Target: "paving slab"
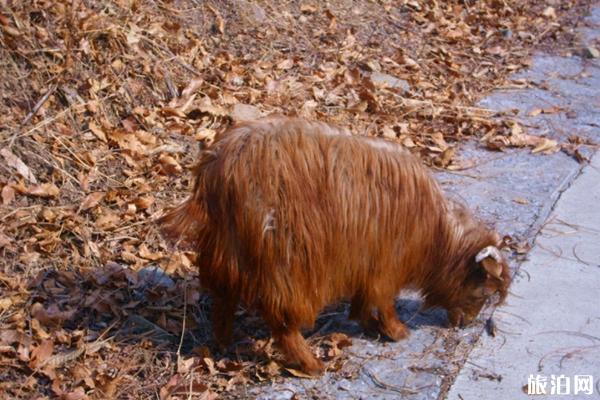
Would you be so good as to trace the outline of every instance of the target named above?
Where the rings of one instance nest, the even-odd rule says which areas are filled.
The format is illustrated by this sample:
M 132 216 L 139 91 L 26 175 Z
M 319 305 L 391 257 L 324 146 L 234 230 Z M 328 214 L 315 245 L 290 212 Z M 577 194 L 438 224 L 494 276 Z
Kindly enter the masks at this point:
M 591 164 L 562 196 L 539 234 L 535 245 L 511 286 L 510 295 L 505 305 L 496 310 L 495 317 L 499 332 L 498 337 L 483 335 L 470 355 L 447 398 L 451 400 L 462 400 L 488 398 L 507 399 L 531 398 L 531 394 L 564 395 L 570 398 L 600 398 L 600 207 L 600 154 L 594 157 Z

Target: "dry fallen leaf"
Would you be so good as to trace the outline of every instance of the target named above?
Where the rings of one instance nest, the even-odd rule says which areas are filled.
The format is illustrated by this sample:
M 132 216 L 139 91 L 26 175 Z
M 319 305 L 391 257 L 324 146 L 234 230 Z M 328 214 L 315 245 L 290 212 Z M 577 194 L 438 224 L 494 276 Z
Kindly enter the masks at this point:
M 225 32 L 225 22 L 217 8 L 213 7 L 212 5 L 208 5 L 208 7 L 214 15 L 216 19 L 216 22 L 214 26 L 217 32 L 221 34 L 222 36 Z
M 149 208 L 155 202 L 155 198 L 152 196 L 147 196 L 143 197 L 140 197 L 135 200 L 134 203 L 138 209 L 145 210 Z
M 5 185 L 2 189 L 0 193 L 2 198 L 2 201 L 3 205 L 9 205 L 15 198 L 15 191 L 11 186 Z
M 300 7 L 301 12 L 309 14 L 314 13 L 317 11 L 317 6 L 313 4 L 307 3 L 303 3 Z
M 284 369 L 293 376 L 296 377 L 310 379 L 316 379 L 316 377 L 305 373 L 302 371 L 292 368 L 288 368 L 290 367 Z
M 29 364 L 31 368 L 36 369 L 44 366 L 48 359 L 52 356 L 54 349 L 54 345 L 52 340 L 46 339 L 38 346 L 34 348 L 31 354 L 31 358 Z
M 542 14 L 544 16 L 551 19 L 556 19 L 557 15 L 556 14 L 556 10 L 554 9 L 555 8 L 550 6 L 546 8 L 545 8 Z
M 88 127 L 93 134 L 99 139 L 104 142 L 106 142 L 107 138 L 104 132 L 94 121 L 90 121 L 88 125 Z
M 104 192 L 93 192 L 88 195 L 83 201 L 80 206 L 80 211 L 85 211 L 97 206 L 104 197 L 106 193 Z
M 241 104 L 239 103 L 234 105 L 232 111 L 230 115 L 233 120 L 237 122 L 250 121 L 255 120 L 263 116 L 263 114 L 256 106 L 245 104 Z
M 209 357 L 204 357 L 203 360 L 202 360 L 209 373 L 209 374 L 214 375 L 218 374 L 218 370 L 215 367 L 215 363 L 213 359 Z
M 184 375 L 188 373 L 191 370 L 195 363 L 195 357 L 191 357 L 187 359 L 183 358 L 178 359 L 177 366 L 177 372 Z
M 62 395 L 61 398 L 65 400 L 83 400 L 88 399 L 88 397 L 85 392 L 84 388 L 80 387 L 78 387 L 73 391 L 69 392 Z
M 396 133 L 391 127 L 387 126 L 384 126 L 382 130 L 382 135 L 387 138 L 391 139 L 395 139 L 396 137 Z
M 553 153 L 559 151 L 560 147 L 556 141 L 551 139 L 546 138 L 542 138 L 542 139 L 536 146 L 532 151 L 532 153 L 536 153 L 543 152 L 547 154 Z
M 43 184 L 35 186 L 30 187 L 27 189 L 27 193 L 32 196 L 39 197 L 48 198 L 57 197 L 60 192 L 58 187 L 52 183 L 43 183 Z
M 282 70 L 287 70 L 293 67 L 294 63 L 295 62 L 291 59 L 285 59 L 277 64 L 277 69 Z
M 4 233 L 0 232 L 0 249 L 9 246 L 11 243 L 11 239 L 7 236 Z
M 169 175 L 173 175 L 181 173 L 182 168 L 178 162 L 173 157 L 169 155 L 161 154 L 159 160 L 161 167 L 161 171 L 165 174 Z
M 7 34 L 14 37 L 19 37 L 21 36 L 21 32 L 13 27 L 6 25 L 7 26 L 2 26 L 3 31 Z
M 445 140 L 443 134 L 439 132 L 436 132 L 431 136 L 434 143 L 441 152 L 445 151 L 449 146 Z
M 24 178 L 28 180 L 33 184 L 37 184 L 37 180 L 35 176 L 28 166 L 19 158 L 15 155 L 7 148 L 0 149 L 0 153 L 4 158 L 8 166 L 13 168 Z
M 562 151 L 574 158 L 577 162 L 582 163 L 588 162 L 589 158 L 580 152 L 578 144 L 568 143 L 564 144 L 562 144 L 561 147 Z
M 7 297 L 0 299 L 0 312 L 3 312 L 9 309 L 13 304 L 13 302 L 11 298 Z M 0 248 L 3 247 L 0 241 Z M 0 240 L 1 242 L 1 238 L 0 236 Z
M 204 82 L 203 78 L 195 78 L 190 81 L 186 87 L 181 93 L 180 97 L 176 98 L 173 98 L 168 106 L 174 109 L 178 108 L 183 112 L 187 111 L 190 107 L 195 97 L 196 93 L 201 87 Z
M 171 392 L 175 390 L 175 389 L 179 384 L 182 379 L 182 377 L 178 374 L 176 374 L 171 377 L 167 383 L 167 384 L 160 388 L 159 395 L 161 400 L 166 400 L 170 398 Z

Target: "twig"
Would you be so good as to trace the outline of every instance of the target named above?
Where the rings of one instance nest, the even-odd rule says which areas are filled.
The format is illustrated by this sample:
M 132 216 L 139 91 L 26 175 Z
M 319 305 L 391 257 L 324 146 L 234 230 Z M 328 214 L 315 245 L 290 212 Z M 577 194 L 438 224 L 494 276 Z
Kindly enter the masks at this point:
M 491 380 L 495 380 L 499 382 L 502 381 L 502 375 L 498 374 L 495 373 L 486 368 L 479 365 L 469 360 L 468 359 L 465 363 L 473 366 L 479 369 L 481 371 L 476 372 L 479 377 L 483 377 Z
M 367 375 L 376 386 L 382 389 L 402 394 L 402 395 L 413 394 L 417 394 L 418 391 L 404 387 L 399 387 L 392 385 L 390 385 L 382 381 L 375 373 L 371 371 L 367 368 L 363 368 L 365 375 Z
M 570 335 L 587 339 L 591 340 L 593 342 L 600 342 L 600 337 L 591 335 L 581 332 L 576 331 L 560 330 L 552 330 L 554 331 L 549 331 L 539 332 L 538 335 L 543 334 L 553 334 L 560 333 Z
M 38 158 L 41 162 L 46 164 L 57 170 L 61 171 L 65 176 L 69 178 L 78 185 L 81 185 L 79 181 L 79 180 L 69 173 L 64 169 L 57 164 L 59 163 L 53 163 L 48 160 L 48 155 L 45 157 L 30 151 L 29 154 L 36 158 Z
M 182 330 L 178 347 L 177 352 L 177 363 L 178 367 L 179 367 L 181 360 L 181 350 L 183 343 L 185 332 L 186 327 L 187 309 L 187 281 L 185 281 L 184 284 L 184 302 L 183 315 Z
M 57 88 L 57 84 L 53 84 L 50 88 L 38 101 L 34 106 L 33 108 L 21 122 L 21 125 L 24 125 L 28 123 L 31 119 L 39 110 Z M 12 139 L 11 141 L 11 146 L 12 144 Z
M 579 256 L 576 252 L 576 248 L 579 243 L 578 243 L 573 246 L 572 251 L 573 256 L 581 263 L 588 266 L 595 267 L 600 267 L 600 264 L 595 264 L 585 261 L 581 258 Z
M 559 218 L 554 218 L 551 220 L 555 221 L 554 220 L 563 225 L 565 225 L 572 228 L 576 230 L 576 231 L 583 230 L 594 233 L 600 233 L 600 230 L 599 230 L 581 225 L 572 223 L 570 223 Z
M 160 69 L 163 74 L 167 88 L 170 94 L 172 99 L 174 99 L 178 97 L 178 92 L 175 86 L 172 81 L 170 73 L 169 74 L 168 69 L 160 68 Z
M 470 178 L 475 180 L 479 180 L 487 178 L 483 176 L 479 176 L 471 174 L 457 170 L 450 170 L 443 168 L 435 166 L 432 166 L 431 170 L 432 169 L 438 171 L 438 172 L 447 173 L 454 175 L 462 176 Z M 471 168 L 475 168 L 473 167 L 468 167 Z
M 550 356 L 559 355 L 563 352 L 559 361 L 559 367 L 563 361 L 565 356 L 571 356 L 576 353 L 580 353 L 588 350 L 593 349 L 600 347 L 600 346 L 596 345 L 589 345 L 591 346 L 569 347 L 559 348 L 551 351 L 547 353 L 541 357 L 538 363 L 538 372 L 541 372 L 543 370 L 546 359 L 552 357 Z
M 188 391 L 188 400 L 192 400 L 193 397 L 192 396 L 194 392 L 193 391 L 194 372 L 193 369 L 190 374 L 190 379 Z
M 40 208 L 41 210 L 42 205 L 38 204 L 34 205 L 25 207 L 17 207 L 15 208 L 11 211 L 4 215 L 0 217 L 0 221 L 3 221 L 12 215 L 13 215 L 18 212 L 24 210 Z
M 17 137 L 23 137 L 28 136 L 39 129 L 53 122 L 63 116 L 74 108 L 77 107 L 82 107 L 96 100 L 92 100 L 84 103 L 71 105 L 53 116 L 46 119 L 40 122 L 27 131 L 23 133 L 19 134 L 18 132 L 15 132 L 10 139 L 0 139 L 0 142 L 9 141 L 8 147 L 11 148 L 14 142 Z M 112 93 L 98 100 L 102 101 L 116 96 L 116 94 Z
M 559 362 L 559 366 L 562 370 L 563 366 L 563 361 L 564 361 L 571 358 L 575 355 L 579 353 L 583 353 L 590 349 L 590 347 L 580 349 L 576 349 L 570 352 L 565 353 L 561 358 Z M 595 348 L 600 347 L 600 346 L 592 346 L 591 349 Z
M 539 243 L 538 243 L 535 245 L 543 250 L 544 250 L 552 255 L 557 259 L 563 259 L 568 260 L 568 258 L 567 257 L 563 257 L 563 250 L 560 248 L 557 250 L 550 249 L 544 246 Z
M 524 322 L 529 325 L 531 325 L 530 321 L 529 321 L 525 318 L 516 314 L 509 312 L 503 309 L 497 309 L 496 312 L 498 312 L 502 314 L 506 314 L 514 317 Z
M 202 76 L 200 72 L 192 66 L 184 61 L 180 59 L 180 57 L 174 54 L 171 50 L 164 46 L 158 43 L 152 39 L 142 35 L 139 37 L 146 41 L 150 44 L 154 46 L 168 54 L 174 60 L 184 68 L 196 76 Z
M 116 237 L 104 239 L 101 243 L 111 242 L 115 241 L 126 240 L 140 241 L 140 239 L 135 237 L 129 236 L 118 236 Z
M 424 107 L 437 107 L 448 110 L 461 110 L 469 112 L 478 113 L 484 116 L 492 116 L 497 114 L 497 112 L 491 109 L 479 107 L 467 106 L 454 105 L 450 104 L 438 103 L 428 100 L 411 99 L 390 91 L 387 91 L 395 97 L 404 102 L 404 105 L 416 105 Z
M 83 167 L 88 170 L 92 168 L 93 167 L 89 165 L 80 158 L 78 156 L 71 148 L 64 144 L 62 140 L 57 136 L 50 132 L 50 136 L 58 142 L 67 152 L 71 154 L 78 164 L 79 164 Z
M 110 232 L 115 233 L 116 233 L 133 227 L 150 223 L 152 221 L 143 220 L 141 221 L 140 221 L 123 226 L 116 228 Z M 94 234 L 102 234 L 105 232 L 94 232 Z

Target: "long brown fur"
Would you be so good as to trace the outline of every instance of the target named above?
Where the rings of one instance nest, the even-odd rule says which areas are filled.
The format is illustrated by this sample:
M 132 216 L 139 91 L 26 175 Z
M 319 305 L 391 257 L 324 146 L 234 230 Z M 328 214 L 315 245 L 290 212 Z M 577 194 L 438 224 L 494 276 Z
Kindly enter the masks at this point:
M 408 330 L 398 319 L 394 306 L 395 298 L 402 288 L 421 289 L 426 305 L 446 307 L 451 323 L 462 324 L 474 318 L 488 297 L 497 291 L 504 300 L 510 278 L 506 262 L 487 259 L 477 264 L 475 257 L 485 246 L 498 246 L 497 234 L 476 221 L 463 206 L 446 200 L 436 182 L 416 158 L 394 143 L 350 135 L 344 130 L 322 123 L 282 117 L 271 117 L 235 126 L 219 136 L 211 147 L 203 152 L 195 171 L 195 185 L 190 198 L 164 216 L 160 221 L 167 236 L 197 250 L 201 283 L 210 290 L 215 301 L 214 322 L 215 337 L 224 344 L 230 340 L 234 313 L 239 302 L 258 311 L 269 325 L 288 362 L 312 374 L 321 373 L 324 365 L 313 355 L 299 330 L 312 326 L 320 310 L 328 304 L 343 299 L 352 299 L 351 316 L 395 341 L 408 335 Z

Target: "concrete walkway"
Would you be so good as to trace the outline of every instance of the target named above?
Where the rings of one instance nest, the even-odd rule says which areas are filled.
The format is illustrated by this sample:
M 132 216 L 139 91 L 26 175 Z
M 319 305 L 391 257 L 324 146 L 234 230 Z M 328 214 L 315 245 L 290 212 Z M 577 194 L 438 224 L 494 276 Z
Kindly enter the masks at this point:
M 493 338 L 484 334 L 470 355 L 447 397 L 448 400 L 499 399 L 540 398 L 564 398 L 573 399 L 600 398 L 600 153 L 598 153 L 571 187 L 562 195 L 540 233 L 527 261 L 523 263 L 513 284 L 506 304 L 495 311 L 497 337 Z

